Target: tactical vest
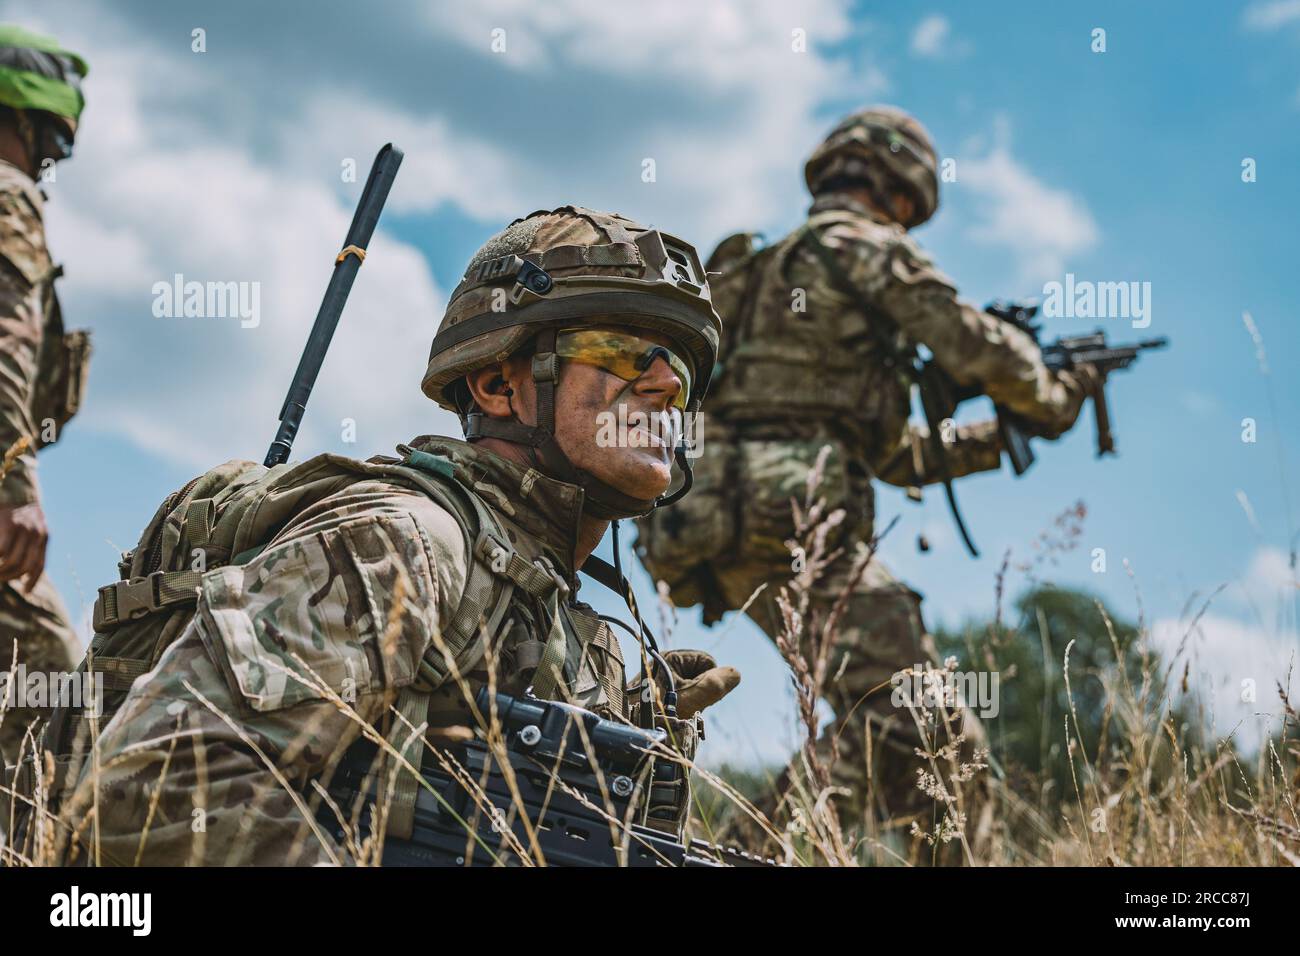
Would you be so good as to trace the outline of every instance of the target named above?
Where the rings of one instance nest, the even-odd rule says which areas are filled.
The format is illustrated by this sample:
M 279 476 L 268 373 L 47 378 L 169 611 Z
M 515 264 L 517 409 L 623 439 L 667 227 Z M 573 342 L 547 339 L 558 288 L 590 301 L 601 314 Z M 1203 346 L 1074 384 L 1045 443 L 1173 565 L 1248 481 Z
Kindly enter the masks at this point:
M 504 675 L 502 689 L 529 683 L 538 698 L 562 697 L 559 675 L 571 672 L 575 647 L 593 664 L 600 687 L 598 714 L 624 716 L 624 671 L 619 645 L 609 626 L 587 607 L 566 602 L 569 587 L 545 559 L 526 561 L 514 546 L 498 515 L 456 477 L 450 459 L 401 445 L 402 459 L 377 457 L 364 462 L 330 454 L 269 468 L 248 461 L 232 460 L 190 481 L 162 503 L 135 546 L 118 565 L 123 579 L 99 589 L 93 613 L 94 638 L 79 671 L 103 677 L 102 728 L 122 704 L 136 678 L 152 670 L 193 619 L 204 572 L 253 560 L 298 513 L 357 482 L 380 479 L 422 492 L 455 517 L 462 530 L 469 567 L 459 605 L 440 635 L 447 652 L 431 646 L 420 662 L 420 678 L 399 692 L 395 707 L 412 726 L 438 725 L 435 695 L 442 690 L 447 700 L 461 696 L 447 678 L 454 672 L 470 676 L 483 660 L 488 641 L 504 634 L 507 639 L 493 651 L 511 658 L 511 673 Z M 58 708 L 45 729 L 41 749 L 54 755 L 55 773 L 48 805 L 55 810 L 77 778 L 78 766 L 88 746 L 88 716 L 71 708 Z M 387 833 L 409 837 L 418 782 L 402 772 L 390 807 Z M 420 766 L 424 741 L 394 719 L 389 738 L 413 765 Z M 30 759 L 19 766 L 14 788 L 29 795 L 38 784 Z M 191 567 L 201 553 L 203 570 Z
M 63 428 L 80 409 L 84 398 L 91 351 L 89 330 L 64 331 L 59 301 L 55 292 L 54 279 L 62 275 L 62 266 L 56 266 L 49 279 L 46 298 L 46 323 L 32 404 L 33 421 L 36 426 L 35 446 L 39 449 L 51 444 L 61 436 Z M 53 422 L 52 440 L 47 441 L 45 423 Z
M 815 212 L 806 223 L 776 244 L 756 250 L 754 234 L 736 234 L 722 241 L 707 262 L 713 299 L 725 322 L 718 363 L 709 397 L 705 452 L 696 462 L 692 493 L 681 502 L 638 519 L 637 553 L 654 580 L 666 582 L 677 606 L 703 605 L 703 621 L 709 625 L 728 611 L 715 570 L 731 563 L 765 563 L 781 574 L 791 563 L 788 541 L 794 534 L 790 497 L 803 498 L 807 474 L 815 467 L 824 446 L 832 450 L 822 464 L 818 495 L 829 509 L 846 511 L 837 533 L 870 538 L 875 516 L 870 467 L 882 452 L 892 452 L 907 429 L 915 351 L 889 317 L 874 308 L 856 288 L 820 235 L 838 223 L 859 223 L 862 215 L 842 208 Z
M 892 422 L 907 422 L 908 390 L 899 388 L 894 370 L 909 349 L 894 327 L 885 327 L 878 315 L 869 315 L 861 300 L 847 296 L 827 271 L 816 237 L 837 223 L 857 220 L 857 215 L 844 209 L 814 213 L 804 225 L 774 245 L 755 250 L 753 234 L 741 234 L 723 240 L 707 264 L 713 300 L 725 323 L 718 368 L 708 399 L 710 416 L 746 426 L 819 423 L 861 447 L 872 447 L 883 421 L 887 432 L 898 433 Z M 891 387 L 881 390 L 882 367 Z
M 833 447 L 822 489 L 829 508 L 843 500 L 865 536 L 871 534 L 875 498 L 869 486 L 856 493 L 865 473 L 886 471 L 908 454 L 918 475 L 924 471 L 921 444 L 909 424 L 913 386 L 917 387 L 929 429 L 928 452 L 935 478 L 941 483 L 959 533 L 972 554 L 978 554 L 957 508 L 941 423 L 955 405 L 945 372 L 931 360 L 922 360 L 916 344 L 873 299 L 878 291 L 854 276 L 821 236 L 836 224 L 854 225 L 864 247 L 854 251 L 878 254 L 881 286 L 900 277 L 891 275 L 890 225 L 876 237 L 862 231 L 863 213 L 835 207 L 815 211 L 802 226 L 774 246 L 755 251 L 752 234 L 739 234 L 723 240 L 708 261 L 713 299 L 724 319 L 724 335 L 709 401 L 711 414 L 720 418 L 712 439 L 733 461 L 698 470 L 693 507 L 724 515 L 732 510 L 735 544 L 725 543 L 729 532 L 716 517 L 703 535 L 680 534 L 672 517 L 652 514 L 637 523 L 643 532 L 638 549 L 652 574 L 680 593 L 685 604 L 704 600 L 706 623 L 720 612 L 709 604 L 710 583 L 697 568 L 730 551 L 776 561 L 785 559 L 784 540 L 792 530 L 785 516 L 790 488 L 780 488 L 762 516 L 765 482 L 746 489 L 742 478 L 770 471 L 776 477 L 810 467 L 823 442 Z M 709 503 L 709 494 L 726 499 L 729 488 L 740 488 L 744 504 Z M 842 459 L 848 482 L 834 480 Z M 921 500 L 920 486 L 907 488 L 909 498 Z
M 6 248 L 6 237 L 0 237 L 0 256 L 19 272 L 27 282 L 40 292 L 44 322 L 30 409 L 36 433 L 32 438 L 37 449 L 52 443 L 61 435 L 63 427 L 79 410 L 83 400 L 91 350 L 89 331 L 83 330 L 65 331 L 60 306 L 54 283 L 63 273 L 62 266 L 54 265 L 44 247 L 39 250 Z M 43 217 L 44 198 L 35 183 L 20 171 L 6 163 L 0 163 L 0 188 L 19 191 L 31 206 L 38 219 Z M 53 435 L 47 441 L 49 423 L 53 423 Z

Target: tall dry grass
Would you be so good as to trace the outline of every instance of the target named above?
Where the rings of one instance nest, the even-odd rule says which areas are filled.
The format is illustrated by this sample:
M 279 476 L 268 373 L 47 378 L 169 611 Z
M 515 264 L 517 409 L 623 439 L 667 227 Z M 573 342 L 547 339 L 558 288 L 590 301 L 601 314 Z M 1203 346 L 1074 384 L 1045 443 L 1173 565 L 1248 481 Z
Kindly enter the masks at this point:
M 1104 606 L 1096 609 L 1110 639 L 1112 660 L 1085 673 L 1071 667 L 1072 640 L 1058 659 L 1043 658 L 1070 703 L 1060 727 L 1051 731 L 1068 771 L 1069 791 L 1046 799 L 1042 780 L 1007 771 L 996 739 L 972 724 L 970 713 L 942 694 L 905 708 L 923 743 L 915 752 L 915 785 L 932 810 L 901 820 L 843 811 L 846 795 L 833 784 L 836 749 L 823 735 L 816 709 L 841 663 L 833 654 L 846 600 L 841 599 L 824 618 L 812 610 L 811 591 L 831 563 L 844 557 L 831 543 L 843 514 L 828 510 L 816 495 L 823 458 L 809 479 L 804 501 L 794 503 L 796 537 L 789 542 L 806 556 L 803 567 L 775 596 L 784 624 L 776 644 L 789 665 L 803 741 L 788 767 L 767 773 L 711 771 L 663 745 L 655 758 L 682 763 L 692 774 L 695 808 L 685 836 L 735 844 L 789 866 L 919 865 L 1103 865 L 1107 866 L 1300 865 L 1300 721 L 1290 695 L 1291 674 L 1280 675 L 1276 685 L 1278 729 L 1250 759 L 1214 735 L 1187 703 L 1190 662 L 1178 655 L 1163 661 L 1152 651 L 1144 623 L 1136 641 L 1120 641 Z M 494 806 L 480 784 L 457 760 L 447 742 L 477 732 L 503 764 L 506 743 L 498 715 L 475 710 L 473 688 L 461 673 L 451 675 L 472 709 L 474 727 L 432 729 L 408 722 L 390 699 L 387 726 L 376 728 L 299 660 L 302 670 L 285 672 L 346 715 L 381 752 L 386 782 L 376 814 L 383 824 L 398 770 L 415 771 L 407 755 L 417 736 L 445 771 L 461 780 L 478 812 L 500 822 L 494 842 L 467 833 L 467 849 L 503 866 L 547 864 L 516 786 L 509 806 Z M 58 815 L 48 810 L 53 758 L 42 754 L 33 792 L 16 798 L 32 808 L 38 822 L 25 846 L 0 849 L 5 866 L 38 866 L 67 861 L 69 854 L 96 863 L 138 863 L 146 846 L 154 804 L 141 824 L 136 860 L 104 860 L 99 847 L 98 808 L 101 775 L 113 767 L 94 734 L 85 744 L 90 771 Z M 331 863 L 377 865 L 383 854 L 383 826 L 363 833 L 354 809 L 336 806 L 322 787 L 289 780 L 232 718 L 192 688 L 196 700 L 244 738 L 282 789 L 290 791 L 307 821 L 322 802 L 329 807 L 345 837 L 335 842 L 315 822 L 304 826 L 301 839 L 319 841 Z M 979 644 L 981 666 L 1000 668 L 999 651 L 1019 641 L 1051 641 L 1004 626 L 1000 616 L 1006 564 L 997 581 L 998 614 Z M 1099 682 L 1104 703 L 1103 732 L 1097 740 L 1081 726 L 1075 699 L 1082 680 Z M 608 825 L 611 843 L 624 854 L 637 835 L 602 785 L 602 801 L 583 799 Z M 174 747 L 186 734 L 178 720 L 176 734 L 149 742 L 158 764 L 157 788 L 165 785 Z M 921 679 L 935 685 L 958 663 L 953 659 L 922 664 Z M 1056 525 L 1066 538 L 1084 513 L 1077 507 Z M 874 542 L 851 574 L 844 598 L 874 554 Z M 387 646 L 401 631 L 396 609 L 384 635 Z M 11 831 L 14 799 L 0 828 Z M 301 848 L 286 847 L 286 860 Z M 39 744 L 29 735 L 26 750 Z
M 1009 773 L 997 740 L 939 691 L 932 706 L 905 706 L 925 744 L 915 752 L 916 786 L 933 808 L 928 819 L 882 820 L 865 811 L 853 816 L 836 813 L 831 773 L 836 755 L 814 711 L 838 662 L 827 659 L 839 621 L 808 619 L 808 592 L 831 556 L 825 543 L 840 517 L 820 511 L 813 472 L 804 502 L 794 504 L 798 537 L 789 544 L 810 554 L 809 573 L 795 576 L 778 595 L 785 627 L 776 644 L 789 666 L 804 743 L 784 771 L 728 770 L 754 803 L 777 811 L 768 828 L 783 832 L 779 847 L 729 812 L 724 802 L 706 797 L 700 806 L 718 832 L 757 851 L 784 851 L 785 862 L 802 865 L 1300 866 L 1300 722 L 1291 696 L 1292 672 L 1276 676 L 1272 713 L 1276 728 L 1253 755 L 1243 756 L 1232 738 L 1216 737 L 1198 697 L 1186 640 L 1167 660 L 1155 653 L 1140 609 L 1136 640 L 1120 641 L 1106 607 L 1094 601 L 1097 620 L 1107 635 L 1110 659 L 1082 670 L 1070 660 L 1075 638 L 1056 657 L 1040 611 L 1035 634 L 1003 625 L 1001 608 L 1010 555 L 996 576 L 996 618 L 969 644 L 974 665 L 999 672 L 1001 679 L 1015 681 L 1018 665 L 1004 659 L 1018 641 L 1042 644 L 1046 691 L 1062 687 L 1068 706 L 1059 727 L 1044 729 L 1043 764 L 1057 758 L 1068 772 L 1067 792 L 1054 794 L 1046 774 Z M 1034 543 L 1032 559 L 1017 566 L 1034 584 L 1053 555 L 1072 548 L 1087 511 L 1079 503 L 1062 514 Z M 1099 683 L 1103 704 L 1100 728 L 1081 726 L 1077 702 L 1084 681 Z M 955 658 L 923 664 L 920 678 L 938 688 L 943 671 L 957 667 Z M 1189 626 L 1189 633 L 1209 606 L 1208 599 Z

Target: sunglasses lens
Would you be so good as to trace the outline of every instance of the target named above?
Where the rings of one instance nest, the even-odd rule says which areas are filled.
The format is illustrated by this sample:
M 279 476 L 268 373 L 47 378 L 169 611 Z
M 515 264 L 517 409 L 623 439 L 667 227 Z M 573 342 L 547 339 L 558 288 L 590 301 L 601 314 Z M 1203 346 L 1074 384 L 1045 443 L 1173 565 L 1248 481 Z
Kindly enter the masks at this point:
M 627 333 L 601 330 L 584 329 L 563 331 L 557 337 L 556 352 L 563 358 L 601 368 L 629 382 L 637 379 L 659 358 L 663 358 L 682 383 L 682 387 L 674 399 L 673 406 L 681 410 L 685 410 L 691 386 L 690 368 L 674 353 L 666 347 Z

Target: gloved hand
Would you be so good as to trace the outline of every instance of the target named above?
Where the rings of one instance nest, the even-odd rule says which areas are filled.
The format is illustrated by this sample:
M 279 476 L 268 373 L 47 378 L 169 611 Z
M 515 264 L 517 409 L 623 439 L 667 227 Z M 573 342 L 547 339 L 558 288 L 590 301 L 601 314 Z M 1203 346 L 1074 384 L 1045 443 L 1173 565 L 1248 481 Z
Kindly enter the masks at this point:
M 677 711 L 680 718 L 687 719 L 722 699 L 740 683 L 740 673 L 730 666 L 719 666 L 712 655 L 699 650 L 669 650 L 663 655 L 674 674 L 677 694 Z M 642 675 L 638 676 L 628 683 L 629 696 L 639 694 L 642 684 Z M 656 668 L 656 687 L 661 696 L 667 689 L 666 685 Z
M 1097 366 L 1092 363 L 1078 363 L 1062 373 L 1071 376 L 1078 387 L 1087 395 L 1091 395 L 1103 385 L 1106 377 Z
M 1105 375 L 1092 363 L 1080 363 L 1068 369 L 1063 369 L 1057 372 L 1058 377 L 1070 395 L 1070 414 L 1041 437 L 1055 438 L 1074 426 L 1081 411 L 1085 400 L 1096 395 L 1105 384 Z
M 1068 369 L 1062 369 L 1054 372 L 1055 384 L 1050 403 L 1043 404 L 1042 417 L 1037 412 L 1031 417 L 1018 417 L 1018 424 L 1021 430 L 1031 436 L 1051 440 L 1055 440 L 1074 427 L 1087 399 L 1099 393 L 1105 381 L 1105 375 L 1092 363 L 1081 363 Z

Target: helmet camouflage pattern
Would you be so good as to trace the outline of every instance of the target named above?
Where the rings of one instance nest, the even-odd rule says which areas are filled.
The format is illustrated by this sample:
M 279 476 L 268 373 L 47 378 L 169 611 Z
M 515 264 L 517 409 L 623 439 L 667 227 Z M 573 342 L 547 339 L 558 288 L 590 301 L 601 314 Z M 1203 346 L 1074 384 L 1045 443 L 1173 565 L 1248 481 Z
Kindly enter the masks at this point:
M 486 436 L 527 447 L 544 473 L 584 488 L 584 511 L 603 520 L 639 515 L 678 498 L 690 489 L 690 467 L 680 440 L 674 454 L 685 478 L 676 493 L 653 499 L 636 499 L 574 465 L 555 438 L 555 394 L 559 364 L 556 335 L 562 330 L 623 325 L 663 333 L 675 346 L 676 356 L 692 367 L 686 413 L 698 412 L 717 358 L 722 323 L 711 303 L 706 274 L 695 249 L 687 243 L 619 215 L 567 205 L 521 218 L 490 239 L 475 255 L 451 297 L 433 344 L 422 387 L 428 397 L 460 415 L 469 442 Z M 464 376 L 520 353 L 532 342 L 532 377 L 538 393 L 537 424 L 494 419 L 473 407 Z
M 874 181 L 882 170 L 887 174 L 893 188 L 905 190 L 914 200 L 915 212 L 910 221 L 903 223 L 908 229 L 920 224 L 932 217 L 938 204 L 937 158 L 930 136 L 920 122 L 902 110 L 887 106 L 874 106 L 850 115 L 840 122 L 808 160 L 805 167 L 805 179 L 814 196 L 835 180 L 860 179 Z
M 627 325 L 662 332 L 679 345 L 681 358 L 693 364 L 692 389 L 687 409 L 696 410 L 705 393 L 717 354 L 721 322 L 711 303 L 704 269 L 692 245 L 621 216 L 567 205 L 551 211 L 538 211 L 518 220 L 490 239 L 472 258 L 462 280 L 452 294 L 432 348 L 422 388 L 427 396 L 449 410 L 462 411 L 464 394 L 457 394 L 462 380 L 470 372 L 508 358 L 544 330 L 601 325 Z

